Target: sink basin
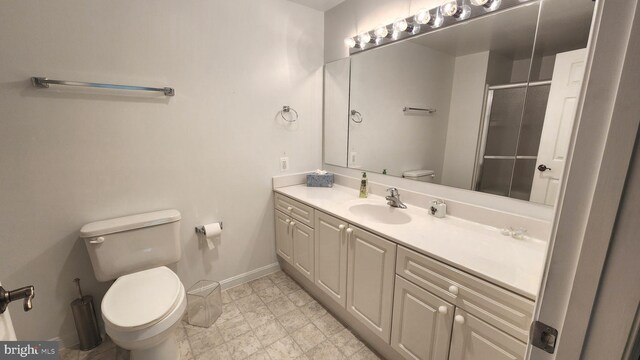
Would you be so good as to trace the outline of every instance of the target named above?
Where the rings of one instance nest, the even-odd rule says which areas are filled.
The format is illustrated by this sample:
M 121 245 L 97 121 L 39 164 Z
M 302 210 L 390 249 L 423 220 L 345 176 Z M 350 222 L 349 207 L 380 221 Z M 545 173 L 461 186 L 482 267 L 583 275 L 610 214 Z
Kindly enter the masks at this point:
M 349 211 L 356 216 L 366 220 L 378 223 L 393 225 L 405 224 L 411 221 L 411 217 L 405 213 L 403 209 L 394 208 L 388 205 L 374 204 L 357 204 L 349 207 Z

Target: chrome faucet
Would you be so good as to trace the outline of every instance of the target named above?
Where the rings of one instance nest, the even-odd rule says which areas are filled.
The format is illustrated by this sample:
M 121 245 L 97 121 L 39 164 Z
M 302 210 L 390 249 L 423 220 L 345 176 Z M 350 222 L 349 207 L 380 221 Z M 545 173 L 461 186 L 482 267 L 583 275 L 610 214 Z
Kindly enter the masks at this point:
M 385 197 L 385 198 L 388 202 L 386 203 L 392 207 L 398 208 L 405 209 L 408 207 L 400 200 L 400 196 L 398 190 L 398 189 L 393 187 L 386 190 L 391 193 L 390 194 L 390 195 Z
M 0 314 L 4 312 L 10 302 L 21 299 L 24 299 L 23 307 L 24 311 L 28 311 L 32 309 L 32 301 L 35 295 L 34 286 L 28 286 L 18 289 L 10 291 L 6 291 L 1 285 L 0 287 Z

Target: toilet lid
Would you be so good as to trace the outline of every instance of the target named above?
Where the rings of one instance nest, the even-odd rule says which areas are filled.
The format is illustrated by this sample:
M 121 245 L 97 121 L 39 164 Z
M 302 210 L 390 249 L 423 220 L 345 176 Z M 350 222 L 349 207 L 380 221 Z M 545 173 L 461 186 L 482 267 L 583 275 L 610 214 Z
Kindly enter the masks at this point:
M 105 320 L 115 327 L 133 330 L 137 328 L 150 326 L 161 320 L 178 305 L 181 299 L 182 289 L 182 284 L 176 273 L 163 266 L 123 276 L 117 279 L 104 296 L 102 303 L 102 313 Z

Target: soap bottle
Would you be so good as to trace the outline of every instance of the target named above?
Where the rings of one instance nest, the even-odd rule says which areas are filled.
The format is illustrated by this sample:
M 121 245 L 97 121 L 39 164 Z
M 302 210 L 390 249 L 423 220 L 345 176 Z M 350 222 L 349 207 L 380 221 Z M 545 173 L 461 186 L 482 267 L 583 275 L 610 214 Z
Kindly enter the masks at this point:
M 364 172 L 363 171 L 362 176 L 360 187 L 359 197 L 362 198 L 367 198 L 368 196 L 368 182 L 366 172 Z

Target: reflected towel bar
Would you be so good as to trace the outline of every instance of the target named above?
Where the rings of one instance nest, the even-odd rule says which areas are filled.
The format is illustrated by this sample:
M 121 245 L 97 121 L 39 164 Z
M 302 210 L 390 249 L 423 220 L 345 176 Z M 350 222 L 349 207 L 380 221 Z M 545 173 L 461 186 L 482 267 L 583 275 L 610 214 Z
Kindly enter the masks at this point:
M 430 108 L 423 108 L 407 107 L 403 107 L 403 112 L 415 111 L 416 112 L 426 112 L 430 114 L 432 114 L 436 112 L 436 109 Z
M 162 92 L 166 96 L 175 96 L 175 90 L 170 87 L 159 88 L 139 86 L 108 84 L 87 82 L 69 81 L 48 79 L 45 77 L 32 77 L 31 79 L 34 87 L 41 88 L 49 88 L 50 84 L 58 85 L 73 86 L 97 88 L 117 89 L 126 90 L 151 91 Z

